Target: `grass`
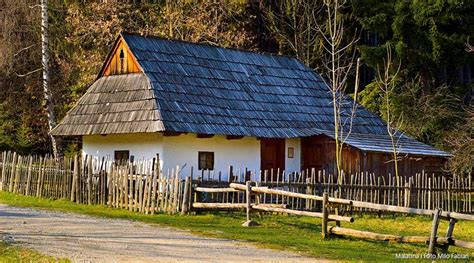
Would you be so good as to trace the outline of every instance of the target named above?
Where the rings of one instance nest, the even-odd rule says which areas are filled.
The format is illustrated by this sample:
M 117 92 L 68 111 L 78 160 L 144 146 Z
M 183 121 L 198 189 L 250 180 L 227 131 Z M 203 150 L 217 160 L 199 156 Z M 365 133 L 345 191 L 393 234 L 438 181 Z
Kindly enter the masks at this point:
M 69 262 L 69 260 L 63 259 L 57 259 L 53 257 L 43 255 L 39 253 L 32 250 L 15 246 L 2 242 L 0 242 L 0 262 Z
M 261 225 L 257 227 L 244 228 L 239 225 L 246 219 L 244 213 L 207 213 L 191 216 L 169 215 L 164 214 L 144 215 L 122 210 L 97 205 L 93 206 L 80 205 L 64 200 L 54 200 L 17 195 L 5 192 L 0 192 L 0 203 L 16 206 L 38 208 L 51 210 L 77 213 L 101 217 L 127 219 L 169 226 L 188 230 L 200 235 L 246 241 L 258 246 L 291 251 L 314 257 L 344 261 L 352 260 L 361 261 L 377 261 L 381 262 L 398 261 L 395 257 L 396 253 L 411 254 L 425 254 L 428 246 L 421 244 L 405 244 L 369 241 L 333 237 L 328 240 L 321 239 L 321 221 L 315 218 L 288 216 L 267 215 L 257 220 Z M 361 218 L 357 217 L 354 223 L 343 223 L 342 226 L 381 233 L 407 235 L 423 235 L 428 236 L 431 228 L 431 219 L 427 217 L 413 216 L 388 216 L 381 218 L 373 216 L 365 216 Z M 469 241 L 474 241 L 474 222 L 462 221 L 455 225 L 454 238 Z M 472 259 L 474 255 L 472 251 L 450 246 L 449 253 L 467 254 Z M 448 224 L 443 220 L 440 226 L 440 235 L 444 234 Z

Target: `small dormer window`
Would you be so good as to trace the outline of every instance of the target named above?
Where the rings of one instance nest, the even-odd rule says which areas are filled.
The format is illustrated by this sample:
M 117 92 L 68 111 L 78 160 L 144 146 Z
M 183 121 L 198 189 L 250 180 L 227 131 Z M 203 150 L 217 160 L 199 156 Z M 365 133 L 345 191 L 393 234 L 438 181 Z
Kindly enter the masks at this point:
M 119 57 L 120 59 L 120 67 L 119 74 L 122 73 L 124 73 L 124 54 L 123 49 L 121 49 Z

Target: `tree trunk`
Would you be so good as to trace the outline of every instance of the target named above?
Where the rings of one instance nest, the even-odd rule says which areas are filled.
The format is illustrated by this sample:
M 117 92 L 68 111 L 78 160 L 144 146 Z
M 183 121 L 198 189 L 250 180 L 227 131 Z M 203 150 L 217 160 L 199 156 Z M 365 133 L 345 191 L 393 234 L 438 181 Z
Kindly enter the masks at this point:
M 49 54 L 48 21 L 48 4 L 47 0 L 41 0 L 41 21 L 42 43 L 42 60 L 43 76 L 42 83 L 43 81 L 44 99 L 44 105 L 46 109 L 48 120 L 49 134 L 56 124 L 56 120 L 54 112 L 52 96 L 51 91 L 49 85 L 50 81 L 49 60 Z M 50 134 L 52 146 L 53 154 L 55 158 L 58 156 L 58 152 L 57 148 L 56 139 Z

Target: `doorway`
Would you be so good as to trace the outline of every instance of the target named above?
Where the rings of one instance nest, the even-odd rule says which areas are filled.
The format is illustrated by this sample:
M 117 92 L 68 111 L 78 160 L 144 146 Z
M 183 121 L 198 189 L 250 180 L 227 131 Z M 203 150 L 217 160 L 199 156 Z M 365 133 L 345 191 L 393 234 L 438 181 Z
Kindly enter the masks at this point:
M 285 168 L 285 139 L 279 139 L 273 138 L 269 139 L 265 139 L 261 138 L 261 162 L 262 178 L 265 170 L 269 171 L 268 172 L 267 180 L 271 180 L 270 175 L 273 168 L 273 180 L 277 180 L 278 177 L 277 172 L 279 168 L 280 174 Z

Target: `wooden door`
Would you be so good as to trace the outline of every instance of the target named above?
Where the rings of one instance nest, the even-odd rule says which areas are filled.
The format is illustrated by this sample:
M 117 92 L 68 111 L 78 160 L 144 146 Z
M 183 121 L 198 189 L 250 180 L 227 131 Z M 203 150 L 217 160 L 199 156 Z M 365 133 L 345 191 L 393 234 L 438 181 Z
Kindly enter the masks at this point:
M 323 170 L 325 168 L 323 159 L 324 155 L 323 150 L 324 152 L 324 148 L 323 141 L 318 137 L 309 137 L 305 138 L 302 138 L 302 170 L 309 169 L 313 168 L 317 171 Z
M 285 139 L 261 139 L 261 166 L 262 174 L 266 169 L 269 174 L 272 168 L 274 172 L 273 175 L 275 181 L 277 179 L 277 175 L 276 171 L 278 170 L 283 171 L 285 168 Z M 267 180 L 270 180 L 270 173 L 267 178 Z

